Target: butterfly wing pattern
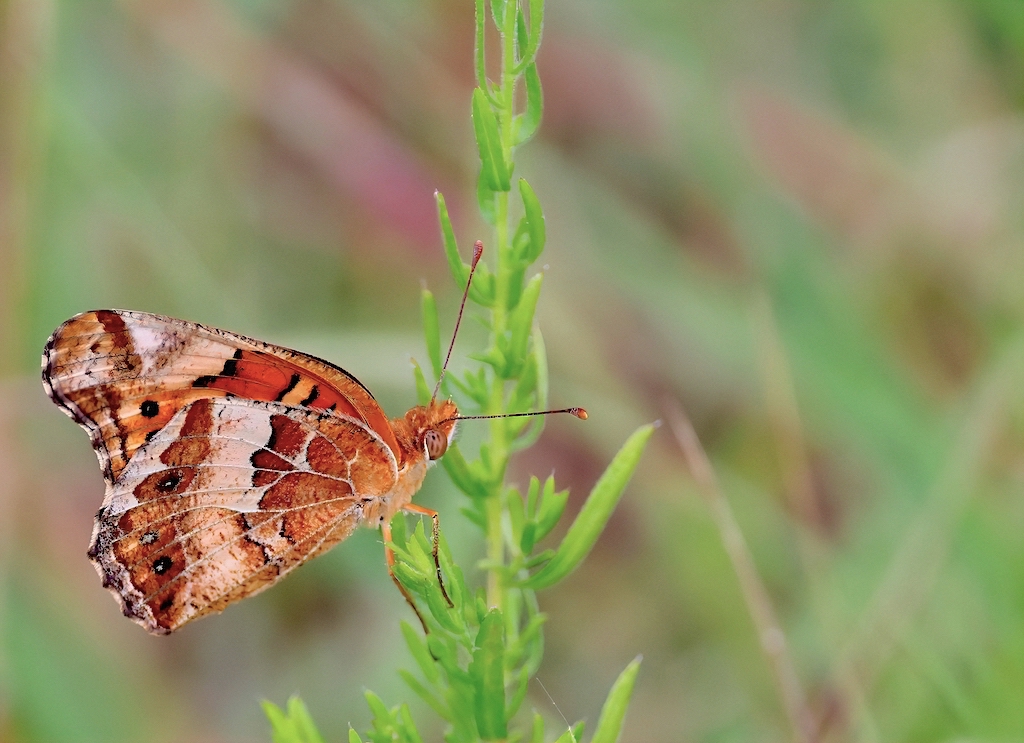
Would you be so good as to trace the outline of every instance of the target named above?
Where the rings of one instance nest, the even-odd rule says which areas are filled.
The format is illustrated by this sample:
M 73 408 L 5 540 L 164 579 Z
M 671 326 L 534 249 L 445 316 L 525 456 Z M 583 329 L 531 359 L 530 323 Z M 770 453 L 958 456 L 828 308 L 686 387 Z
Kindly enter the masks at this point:
M 427 470 L 423 433 L 432 428 L 451 440 L 457 407 L 448 401 L 414 409 L 390 422 L 367 389 L 345 371 L 315 357 L 212 328 L 147 313 L 101 310 L 76 316 L 55 330 L 43 353 L 43 385 L 53 401 L 89 432 L 107 483 L 106 496 L 97 515 L 89 553 L 105 585 L 117 597 L 125 614 L 154 634 L 166 634 L 188 622 L 266 588 L 295 567 L 348 536 L 356 526 L 385 524 L 397 510 L 408 506 Z

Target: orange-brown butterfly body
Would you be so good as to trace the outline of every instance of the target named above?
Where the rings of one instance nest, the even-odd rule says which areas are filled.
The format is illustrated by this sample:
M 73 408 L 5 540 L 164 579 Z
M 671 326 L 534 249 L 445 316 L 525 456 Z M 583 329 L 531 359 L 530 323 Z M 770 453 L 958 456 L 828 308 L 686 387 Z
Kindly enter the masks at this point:
M 90 434 L 108 486 L 102 507 L 97 514 L 89 557 L 127 615 L 153 633 L 163 634 L 269 586 L 292 569 L 348 536 L 357 525 L 385 525 L 398 510 L 407 507 L 423 481 L 429 460 L 441 456 L 454 434 L 456 405 L 437 401 L 389 421 L 368 390 L 347 372 L 315 357 L 205 326 L 147 313 L 103 310 L 80 314 L 57 328 L 43 353 L 43 384 L 50 397 Z

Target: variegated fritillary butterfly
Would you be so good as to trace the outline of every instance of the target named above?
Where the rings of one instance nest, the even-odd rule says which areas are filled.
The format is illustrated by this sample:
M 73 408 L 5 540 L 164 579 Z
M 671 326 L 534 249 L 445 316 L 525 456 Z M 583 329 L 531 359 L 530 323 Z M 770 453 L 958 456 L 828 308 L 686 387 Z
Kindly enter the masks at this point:
M 43 386 L 53 401 L 89 433 L 106 481 L 106 495 L 96 517 L 88 555 L 125 614 L 153 634 L 167 634 L 189 622 L 267 588 L 291 570 L 349 536 L 358 525 L 381 526 L 386 544 L 390 542 L 390 520 L 400 509 L 432 517 L 434 524 L 434 559 L 441 590 L 445 591 L 437 558 L 438 513 L 410 503 L 425 478 L 428 464 L 445 454 L 460 416 L 454 402 L 433 400 L 389 421 L 369 391 L 348 372 L 316 357 L 191 322 L 140 312 L 101 310 L 79 314 L 58 327 L 45 346 L 42 361 Z M 394 580 L 418 616 L 420 612 L 404 588 Z M 562 411 L 586 418 L 583 409 L 573 408 Z M 478 242 L 473 263 L 475 269 L 483 246 Z M 387 547 L 389 572 L 395 556 Z
M 457 407 L 451 401 L 435 402 L 389 421 L 368 390 L 344 370 L 314 357 L 202 325 L 146 313 L 104 310 L 82 313 L 61 325 L 47 342 L 43 357 L 43 384 L 53 401 L 89 432 L 108 487 L 96 519 L 89 553 L 105 585 L 117 596 L 125 614 L 153 633 L 163 634 L 265 588 L 298 565 L 347 537 L 358 524 L 384 525 L 401 509 L 437 516 L 410 503 L 425 477 L 428 461 L 441 457 L 454 432 Z

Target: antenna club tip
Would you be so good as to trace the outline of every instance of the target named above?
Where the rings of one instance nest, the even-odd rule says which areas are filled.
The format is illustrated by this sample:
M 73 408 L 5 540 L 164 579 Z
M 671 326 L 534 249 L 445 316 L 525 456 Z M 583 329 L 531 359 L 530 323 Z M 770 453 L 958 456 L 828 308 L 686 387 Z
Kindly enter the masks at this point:
M 579 407 L 575 407 L 567 411 L 581 420 L 587 420 L 589 416 L 587 412 L 584 408 Z
M 477 240 L 474 245 L 473 258 L 472 265 L 475 267 L 482 255 L 484 247 L 482 240 Z

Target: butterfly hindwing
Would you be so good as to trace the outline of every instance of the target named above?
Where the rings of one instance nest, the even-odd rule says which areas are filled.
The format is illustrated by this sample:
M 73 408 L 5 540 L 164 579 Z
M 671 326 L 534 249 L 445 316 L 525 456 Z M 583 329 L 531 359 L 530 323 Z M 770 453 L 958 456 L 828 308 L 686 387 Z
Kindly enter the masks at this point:
M 182 410 L 199 399 L 236 396 L 252 400 L 273 401 L 350 416 L 376 431 L 396 456 L 402 456 L 388 420 L 370 393 L 349 373 L 318 358 L 217 329 L 157 315 L 115 310 L 99 310 L 75 316 L 59 327 L 47 342 L 43 357 L 43 384 L 51 398 L 88 431 L 109 485 L 115 482 L 139 448 L 155 436 Z
M 108 491 L 96 522 L 90 554 L 106 586 L 116 594 L 126 615 L 160 635 L 265 588 L 293 568 L 348 536 L 367 516 L 363 508 L 392 492 L 398 476 L 397 460 L 383 439 L 356 419 L 281 404 L 220 396 L 189 401 L 147 442 L 143 443 Z

